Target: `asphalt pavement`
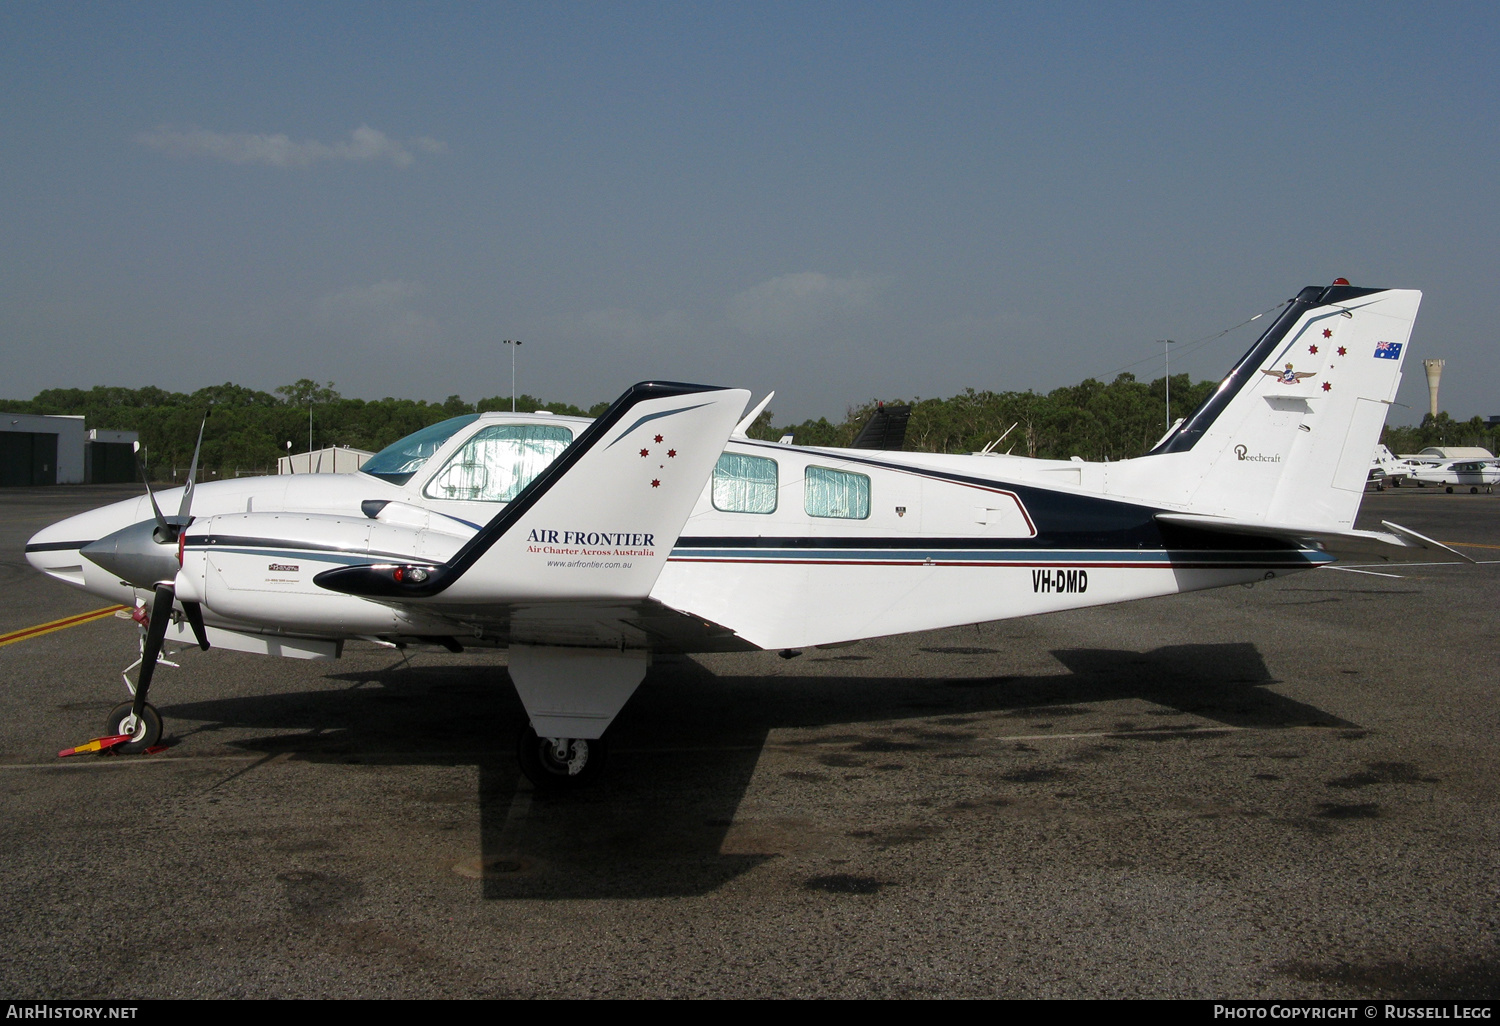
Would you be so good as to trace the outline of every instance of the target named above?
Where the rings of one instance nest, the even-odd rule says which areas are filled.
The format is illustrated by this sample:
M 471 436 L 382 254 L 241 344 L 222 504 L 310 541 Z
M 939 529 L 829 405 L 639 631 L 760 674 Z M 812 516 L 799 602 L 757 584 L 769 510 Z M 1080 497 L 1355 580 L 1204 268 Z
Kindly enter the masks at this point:
M 127 697 L 119 672 L 137 654 L 135 626 L 114 616 L 0 647 L 0 993 L 9 998 L 718 996 L 1275 997 L 1495 997 L 1500 994 L 1500 701 L 1495 688 L 1500 564 L 1314 571 L 1258 585 L 871 641 L 783 660 L 768 652 L 659 662 L 611 730 L 611 768 L 598 788 L 560 798 L 536 795 L 515 769 L 513 739 L 525 720 L 498 652 L 400 654 L 357 642 L 335 663 L 188 650 L 152 686 L 173 746 L 159 756 L 55 758 L 58 750 L 99 734 L 106 711 Z M 127 488 L 0 490 L 0 634 L 100 608 L 104 603 L 30 571 L 21 548 L 40 526 L 129 493 Z M 1367 495 L 1360 527 L 1389 520 L 1500 561 L 1500 497 L 1405 488 Z

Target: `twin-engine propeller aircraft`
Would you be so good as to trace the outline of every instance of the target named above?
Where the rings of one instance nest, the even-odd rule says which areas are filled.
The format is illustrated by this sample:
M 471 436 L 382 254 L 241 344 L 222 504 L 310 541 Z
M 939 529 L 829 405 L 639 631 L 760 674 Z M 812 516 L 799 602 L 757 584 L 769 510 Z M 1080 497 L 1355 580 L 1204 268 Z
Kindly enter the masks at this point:
M 1395 523 L 1378 532 L 1353 529 L 1372 453 L 1397 386 L 1420 292 L 1352 287 L 1345 280 L 1301 290 L 1204 403 L 1142 457 L 1113 463 L 807 447 L 750 440 L 745 432 L 771 397 L 747 412 L 747 391 L 654 381 L 632 386 L 596 421 L 528 413 L 467 415 L 436 424 L 391 445 L 354 474 L 286 476 L 205 483 L 161 496 L 179 512 L 164 518 L 151 494 L 73 517 L 39 532 L 26 547 L 31 564 L 55 578 L 135 607 L 145 624 L 139 680 L 105 727 L 121 750 L 142 751 L 160 740 L 161 718 L 145 699 L 165 641 L 297 657 L 338 657 L 344 640 L 508 647 L 508 670 L 530 719 L 518 747 L 522 769 L 541 787 L 581 783 L 599 773 L 605 731 L 644 676 L 653 653 L 801 648 L 1256 581 L 1354 556 L 1366 562 L 1468 558 Z

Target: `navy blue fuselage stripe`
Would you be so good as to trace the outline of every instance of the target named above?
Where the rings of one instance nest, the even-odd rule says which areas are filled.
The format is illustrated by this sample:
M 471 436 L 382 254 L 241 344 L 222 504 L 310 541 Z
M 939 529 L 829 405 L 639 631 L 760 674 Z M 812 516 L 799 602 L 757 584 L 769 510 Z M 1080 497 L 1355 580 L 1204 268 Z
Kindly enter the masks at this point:
M 260 550 L 280 552 L 303 552 L 314 558 L 320 553 L 334 554 L 368 558 L 372 560 L 397 560 L 430 564 L 435 561 L 425 557 L 418 557 L 403 553 L 300 542 L 284 539 L 238 536 L 212 535 L 204 537 L 190 538 L 184 545 L 184 549 L 193 551 L 230 550 Z
M 70 541 L 27 544 L 24 549 L 26 553 L 75 549 L 80 549 L 93 543 L 93 539 L 86 541 Z

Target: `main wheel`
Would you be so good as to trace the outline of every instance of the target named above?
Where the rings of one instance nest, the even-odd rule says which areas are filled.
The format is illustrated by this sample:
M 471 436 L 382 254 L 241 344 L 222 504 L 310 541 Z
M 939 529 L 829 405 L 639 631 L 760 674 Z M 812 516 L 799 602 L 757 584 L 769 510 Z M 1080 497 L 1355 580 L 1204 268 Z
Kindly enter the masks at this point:
M 1470 490 L 1471 494 L 1478 494 L 1478 486 L 1471 486 Z
M 1450 494 L 1454 491 L 1453 487 L 1450 485 L 1446 487 L 1446 492 Z
M 517 752 L 521 770 L 539 790 L 561 790 L 585 786 L 597 780 L 604 767 L 606 748 L 604 739 L 548 738 L 539 737 L 529 724 L 520 734 Z
M 148 703 L 144 705 L 142 714 L 138 719 L 132 716 L 132 702 L 125 702 L 111 711 L 105 725 L 105 732 L 109 735 L 131 735 L 132 740 L 118 746 L 113 750 L 124 753 L 139 753 L 159 742 L 162 735 L 162 720 L 157 710 Z

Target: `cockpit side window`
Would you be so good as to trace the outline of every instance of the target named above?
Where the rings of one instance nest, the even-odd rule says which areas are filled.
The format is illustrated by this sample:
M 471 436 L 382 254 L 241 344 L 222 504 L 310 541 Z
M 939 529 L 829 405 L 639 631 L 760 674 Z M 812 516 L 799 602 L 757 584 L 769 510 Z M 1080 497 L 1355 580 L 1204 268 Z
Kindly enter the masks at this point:
M 423 494 L 430 498 L 469 501 L 508 502 L 559 455 L 573 440 L 572 430 L 562 425 L 525 424 L 500 424 L 485 428 L 475 434 L 426 485 Z
M 418 469 L 456 433 L 477 419 L 478 414 L 469 414 L 441 421 L 404 437 L 373 456 L 360 467 L 362 472 L 398 485 L 405 485 Z

